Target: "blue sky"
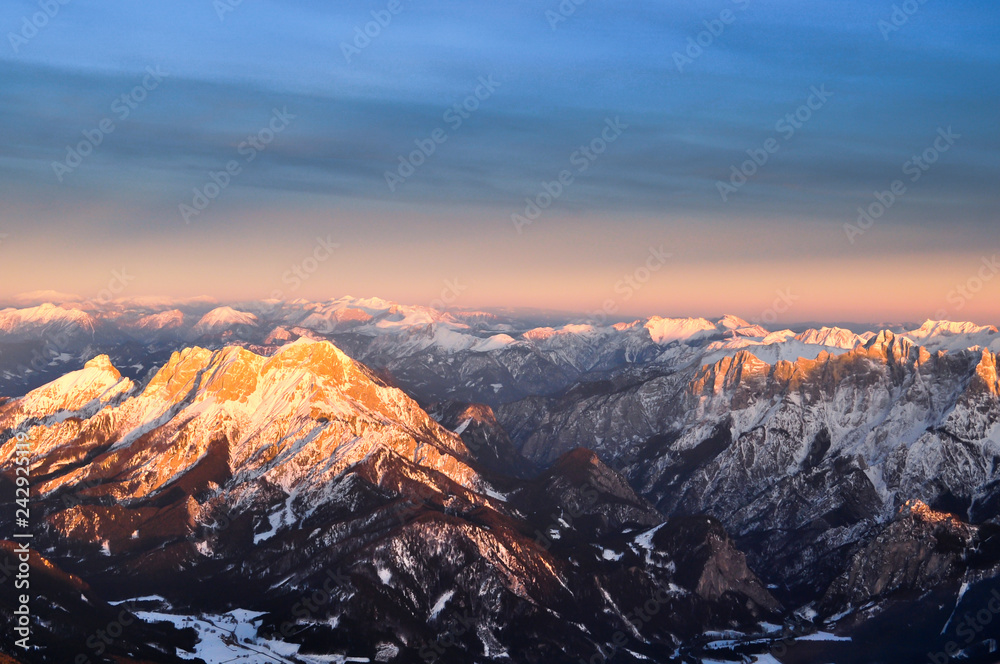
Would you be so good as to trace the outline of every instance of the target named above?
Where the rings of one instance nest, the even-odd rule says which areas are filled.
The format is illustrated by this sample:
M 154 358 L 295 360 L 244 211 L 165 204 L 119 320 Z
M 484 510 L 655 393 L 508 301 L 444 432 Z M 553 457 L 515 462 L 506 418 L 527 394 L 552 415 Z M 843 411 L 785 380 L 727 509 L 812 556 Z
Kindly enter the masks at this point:
M 559 2 L 408 2 L 348 63 L 341 46 L 390 2 L 182 1 L 139 5 L 108 0 L 70 0 L 29 39 L 10 41 L 40 9 L 36 2 L 5 2 L 0 14 L 5 43 L 0 44 L 0 194 L 5 202 L 0 257 L 15 269 L 0 295 L 39 288 L 94 291 L 123 257 L 140 262 L 147 271 L 134 288 L 165 294 L 264 297 L 287 265 L 307 256 L 316 234 L 331 231 L 347 249 L 295 295 L 324 298 L 348 292 L 416 301 L 433 299 L 443 279 L 461 277 L 471 285 L 459 304 L 591 308 L 659 242 L 671 243 L 675 259 L 628 302 L 618 302 L 623 313 L 694 314 L 733 311 L 752 318 L 781 288 L 796 287 L 803 293 L 790 319 L 851 317 L 849 301 L 818 283 L 817 269 L 852 290 L 877 281 L 886 301 L 858 307 L 858 318 L 880 311 L 914 320 L 929 315 L 997 246 L 1000 10 L 993 2 L 927 0 L 890 32 L 894 2 L 805 3 L 777 0 L 611 3 L 587 0 L 552 28 Z M 904 163 L 932 146 L 940 127 L 961 136 L 866 233 L 849 242 L 843 226 L 902 174 Z M 510 222 L 571 160 L 614 117 L 627 127 L 522 235 Z M 179 207 L 232 159 L 241 171 L 210 206 L 186 224 Z M 718 184 L 771 137 L 780 147 L 739 190 L 722 200 Z M 391 190 L 384 176 L 438 128 L 447 136 L 405 182 Z M 52 166 L 106 118 L 115 128 L 60 182 Z M 238 146 L 268 124 L 275 108 L 295 116 L 250 163 Z M 112 109 L 114 100 L 141 83 L 149 66 L 168 74 L 122 119 Z M 823 86 L 832 93 L 790 137 L 777 131 L 776 124 Z M 456 128 L 444 120 L 447 109 L 473 95 L 482 77 L 497 85 Z M 996 280 L 960 312 L 1000 320 Z M 916 285 L 927 299 L 899 300 Z M 675 53 L 695 54 L 678 71 Z M 701 32 L 702 52 L 685 49 Z M 248 257 L 260 268 L 246 272 Z

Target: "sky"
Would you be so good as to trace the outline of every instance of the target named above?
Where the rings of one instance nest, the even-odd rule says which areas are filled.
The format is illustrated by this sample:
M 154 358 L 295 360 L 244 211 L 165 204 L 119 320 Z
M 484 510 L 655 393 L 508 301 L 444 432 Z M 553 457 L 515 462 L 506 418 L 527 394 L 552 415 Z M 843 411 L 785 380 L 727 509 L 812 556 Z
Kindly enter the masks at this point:
M 860 1 L 731 0 L 615 3 L 599 0 L 468 2 L 420 0 L 174 0 L 165 4 L 114 0 L 7 0 L 0 13 L 0 301 L 45 288 L 91 298 L 109 289 L 120 295 L 210 296 L 221 300 L 377 296 L 411 304 L 472 308 L 527 307 L 624 317 L 734 314 L 762 322 L 967 320 L 1000 324 L 1000 158 L 1000 4 L 986 0 Z

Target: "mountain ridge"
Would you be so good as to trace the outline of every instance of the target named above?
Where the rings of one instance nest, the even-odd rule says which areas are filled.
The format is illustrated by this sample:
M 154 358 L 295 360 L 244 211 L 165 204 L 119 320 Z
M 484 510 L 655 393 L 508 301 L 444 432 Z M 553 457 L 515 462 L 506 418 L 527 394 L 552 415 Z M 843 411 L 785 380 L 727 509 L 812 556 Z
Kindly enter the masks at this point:
M 174 353 L 143 385 L 122 378 L 123 391 L 89 412 L 67 409 L 93 394 L 105 394 L 109 380 L 121 377 L 104 355 L 70 378 L 0 405 L 0 425 L 7 441 L 0 447 L 0 468 L 13 464 L 13 432 L 24 432 L 32 442 L 31 461 L 40 526 L 36 542 L 100 589 L 166 596 L 177 608 L 264 609 L 277 624 L 289 618 L 287 601 L 316 584 L 328 564 L 341 568 L 352 591 L 337 596 L 334 622 L 318 616 L 307 629 L 335 653 L 358 652 L 347 645 L 359 634 L 369 635 L 369 646 L 385 642 L 414 662 L 421 647 L 451 629 L 441 616 L 472 611 L 487 631 L 462 644 L 456 659 L 526 657 L 541 646 L 550 662 L 571 662 L 609 644 L 616 630 L 630 629 L 618 604 L 639 606 L 655 597 L 670 605 L 647 639 L 634 632 L 626 640 L 634 651 L 667 657 L 679 636 L 734 625 L 753 631 L 780 609 L 718 524 L 706 529 L 669 523 L 591 452 L 575 451 L 536 481 L 486 477 L 459 436 L 443 428 L 398 389 L 382 385 L 372 372 L 329 343 L 299 340 L 266 357 L 237 346 L 213 350 L 195 347 Z M 62 399 L 41 400 L 39 394 L 69 391 Z M 599 498 L 574 516 L 591 491 Z M 210 600 L 201 587 L 226 593 Z M 489 425 L 488 410 L 476 413 Z M 260 638 L 273 638 L 264 624 Z M 483 593 L 497 604 L 482 604 Z

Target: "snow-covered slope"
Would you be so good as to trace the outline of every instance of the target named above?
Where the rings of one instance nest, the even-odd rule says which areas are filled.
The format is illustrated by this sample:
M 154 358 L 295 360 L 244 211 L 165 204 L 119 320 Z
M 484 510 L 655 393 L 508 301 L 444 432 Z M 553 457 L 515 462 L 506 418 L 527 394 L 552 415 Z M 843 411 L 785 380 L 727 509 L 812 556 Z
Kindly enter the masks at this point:
M 258 317 L 251 313 L 237 310 L 229 306 L 222 306 L 214 309 L 204 314 L 194 327 L 194 332 L 198 335 L 223 332 L 241 326 L 255 326 L 258 321 Z
M 663 345 L 682 340 L 688 340 L 705 337 L 707 332 L 713 333 L 717 332 L 717 325 L 703 318 L 694 319 L 690 318 L 680 319 L 653 317 L 646 322 L 645 327 L 649 332 L 650 337 L 655 344 Z
M 5 341 L 18 341 L 72 334 L 93 334 L 95 327 L 95 319 L 88 313 L 79 309 L 57 306 L 47 303 L 36 306 L 21 309 L 9 308 L 0 310 L 0 334 Z
M 397 389 L 378 384 L 368 372 L 329 343 L 300 341 L 267 358 L 235 346 L 216 351 L 194 348 L 174 354 L 142 390 L 110 404 L 89 421 L 65 421 L 65 411 L 77 412 L 97 400 L 104 404 L 135 387 L 102 357 L 90 362 L 84 370 L 70 374 L 2 408 L 0 422 L 11 428 L 25 427 L 40 440 L 34 450 L 40 470 L 45 471 L 55 462 L 49 452 L 58 452 L 59 464 L 74 463 L 104 448 L 96 463 L 82 466 L 38 487 L 44 493 L 77 483 L 101 483 L 101 493 L 122 500 L 152 495 L 183 479 L 214 453 L 247 482 L 265 481 L 314 506 L 330 480 L 377 448 L 385 448 L 471 489 L 479 485 L 474 473 L 461 461 L 468 456 L 461 441 L 438 426 L 414 402 Z M 6 446 L 0 454 L 5 459 L 13 448 Z
M 308 621 L 308 632 L 335 644 L 346 632 L 418 656 L 405 633 L 440 634 L 450 616 L 476 615 L 482 627 L 462 648 L 470 657 L 511 658 L 551 636 L 551 653 L 572 653 L 575 662 L 609 643 L 608 624 L 661 587 L 676 593 L 655 636 L 631 645 L 654 662 L 676 656 L 678 644 L 709 623 L 751 625 L 772 606 L 736 554 L 738 545 L 788 602 L 823 601 L 831 613 L 839 601 L 863 601 L 893 562 L 909 558 L 894 547 L 925 546 L 923 527 L 886 525 L 913 499 L 977 524 L 1000 517 L 1000 338 L 995 327 L 932 320 L 913 330 L 766 329 L 737 317 L 639 320 L 606 325 L 546 322 L 543 326 L 479 312 L 443 312 L 373 299 L 341 298 L 325 302 L 173 303 L 47 306 L 1 312 L 0 373 L 6 386 L 18 386 L 17 352 L 41 352 L 28 375 L 34 382 L 25 397 L 0 402 L 0 464 L 12 462 L 14 430 L 33 436 L 32 468 L 44 520 L 39 539 L 99 579 L 119 571 L 147 582 L 181 573 L 234 596 L 264 597 L 283 620 L 295 599 L 322 582 L 323 569 L 341 568 L 348 579 L 332 610 Z M 953 584 L 963 553 L 939 574 L 902 574 L 899 590 L 918 578 Z M 494 471 L 525 477 L 519 453 L 548 470 L 533 480 L 501 478 Z M 660 528 L 649 500 L 676 521 Z M 263 620 L 258 638 L 274 636 Z
M 931 350 L 959 350 L 977 346 L 990 349 L 995 352 L 1000 351 L 1000 336 L 996 327 L 991 325 L 982 326 L 967 322 L 960 323 L 945 321 L 934 321 L 928 320 L 920 328 L 904 333 L 907 337 Z
M 988 349 L 933 352 L 887 330 L 850 350 L 832 348 L 809 359 L 764 361 L 745 348 L 705 366 L 681 370 L 623 372 L 612 380 L 583 385 L 558 398 L 528 399 L 501 407 L 496 414 L 526 456 L 544 464 L 572 447 L 586 446 L 626 473 L 640 492 L 653 498 L 667 514 L 717 514 L 729 530 L 753 541 L 754 561 L 778 566 L 784 583 L 822 583 L 823 574 L 817 574 L 818 557 L 862 539 L 874 524 L 890 517 L 907 500 L 943 501 L 966 518 L 984 519 L 1000 516 L 994 495 L 1000 479 L 1000 389 L 997 380 L 998 356 Z
M 15 431 L 29 437 L 37 543 L 76 573 L 97 579 L 106 588 L 139 587 L 215 615 L 261 606 L 269 619 L 243 626 L 242 644 L 266 643 L 289 655 L 298 651 L 284 622 L 315 634 L 308 649 L 334 662 L 348 655 L 373 660 L 379 652 L 406 653 L 406 662 L 449 633 L 457 617 L 476 622 L 476 632 L 453 646 L 460 661 L 524 661 L 540 648 L 553 651 L 546 661 L 568 664 L 617 639 L 645 657 L 661 659 L 706 629 L 760 629 L 761 620 L 774 620 L 779 608 L 717 521 L 703 518 L 665 523 L 656 510 L 593 454 L 577 450 L 533 481 L 485 477 L 462 439 L 439 425 L 402 391 L 385 385 L 329 342 L 298 340 L 265 357 L 240 347 L 180 350 L 142 385 L 122 377 L 105 356 L 0 408 L 0 470 L 9 471 L 15 463 Z M 648 636 L 623 632 L 630 623 L 622 608 L 655 602 L 662 608 Z M 237 657 L 248 649 L 216 637 L 204 616 L 182 622 L 205 626 L 197 653 L 222 648 Z M 322 608 L 302 614 L 299 599 L 323 588 Z M 173 620 L 173 614 L 139 611 L 140 618 Z
M 376 298 L 341 297 L 318 303 L 305 300 L 245 302 L 219 306 L 207 301 L 136 298 L 100 305 L 67 303 L 59 307 L 46 306 L 0 312 L 0 352 L 6 343 L 32 340 L 41 346 L 26 355 L 19 348 L 0 355 L 0 378 L 9 388 L 1 391 L 14 396 L 79 366 L 95 354 L 106 353 L 127 373 L 132 365 L 160 364 L 159 356 L 150 361 L 133 344 L 142 343 L 148 351 L 178 350 L 194 343 L 211 348 L 237 344 L 265 353 L 300 337 L 331 340 L 352 357 L 392 376 L 395 382 L 423 402 L 458 399 L 498 405 L 532 395 L 557 395 L 586 376 L 642 366 L 676 368 L 712 364 L 744 349 L 767 363 L 815 358 L 822 352 L 846 352 L 871 339 L 878 331 L 824 328 L 801 331 L 770 330 L 730 314 L 719 319 L 659 317 L 605 325 L 569 323 L 538 327 L 522 320 L 474 311 L 439 311 L 423 306 L 408 306 Z M 978 346 L 1000 351 L 1000 337 L 992 327 L 962 323 L 932 322 L 903 335 L 931 350 L 958 350 Z M 66 328 L 84 332 L 90 347 L 64 341 Z

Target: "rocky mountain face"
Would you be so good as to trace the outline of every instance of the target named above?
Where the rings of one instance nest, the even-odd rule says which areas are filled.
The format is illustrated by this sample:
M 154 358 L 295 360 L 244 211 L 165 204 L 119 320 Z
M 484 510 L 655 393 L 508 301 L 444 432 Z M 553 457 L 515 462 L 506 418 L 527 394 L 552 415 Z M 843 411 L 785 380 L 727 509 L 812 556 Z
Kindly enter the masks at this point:
M 56 662 L 115 661 L 125 663 L 170 663 L 178 661 L 173 653 L 178 649 L 193 650 L 198 637 L 193 629 L 178 629 L 168 624 L 147 622 L 138 617 L 128 605 L 112 605 L 105 601 L 85 582 L 77 576 L 67 573 L 36 552 L 31 552 L 27 557 L 28 570 L 22 573 L 30 579 L 30 609 L 32 613 L 30 643 L 44 645 L 44 653 L 22 659 L 24 652 L 5 643 L 7 661 L 49 661 Z M 0 627 L 8 637 L 22 638 L 15 630 L 19 623 L 16 613 L 22 607 L 16 597 L 26 591 L 14 592 L 8 590 L 11 579 L 20 571 L 22 542 L 0 541 L 0 573 L 4 576 L 5 592 L 0 593 Z M 86 659 L 76 660 L 82 654 Z
M 422 404 L 454 400 L 495 406 L 534 395 L 558 395 L 588 374 L 650 364 L 674 367 L 711 360 L 750 346 L 760 355 L 792 360 L 798 354 L 813 356 L 822 349 L 850 348 L 854 338 L 843 330 L 771 331 L 729 315 L 717 320 L 655 318 L 611 325 L 572 323 L 538 326 L 533 321 L 472 311 L 441 312 L 422 306 L 407 306 L 372 298 L 341 298 L 324 302 L 251 302 L 229 305 L 140 300 L 96 304 L 88 302 L 0 310 L 0 374 L 11 395 L 18 395 L 77 368 L 96 355 L 107 354 L 125 374 L 136 379 L 167 360 L 171 353 L 194 345 L 216 349 L 229 345 L 241 345 L 266 354 L 295 339 L 330 340 L 353 358 L 389 376 Z
M 108 597 L 163 597 L 160 612 L 254 611 L 260 615 L 252 639 L 284 643 L 291 653 L 362 657 L 382 661 L 468 661 L 499 660 L 569 662 L 612 650 L 624 653 L 621 661 L 670 657 L 683 642 L 709 629 L 755 631 L 780 609 L 716 520 L 668 522 L 592 453 L 575 450 L 533 481 L 500 476 L 481 466 L 459 436 L 443 428 L 399 390 L 387 386 L 328 342 L 298 341 L 267 358 L 238 347 L 179 351 L 143 384 L 123 377 L 105 356 L 93 359 L 82 369 L 0 406 L 0 464 L 12 468 L 16 433 L 29 435 L 37 527 L 35 546 Z M 465 409 L 456 415 L 490 428 L 489 409 Z M 33 653 L 31 661 L 58 661 L 65 646 Z M 643 606 L 650 617 L 637 625 L 630 614 Z M 70 635 L 92 660 L 103 657 Z
M 474 312 L 442 312 L 374 300 L 342 299 L 319 303 L 67 305 L 0 312 L 0 370 L 9 399 L 0 402 L 0 441 L 19 431 L 32 433 L 43 553 L 108 598 L 157 596 L 137 617 L 172 616 L 178 629 L 195 625 L 203 658 L 210 631 L 226 624 L 272 656 L 300 662 L 320 653 L 382 661 L 738 661 L 922 661 L 946 649 L 960 611 L 980 611 L 997 584 L 1000 434 L 1000 338 L 995 327 L 931 321 L 912 329 L 771 331 L 729 315 L 718 320 L 657 318 L 605 326 L 572 323 L 550 326 Z M 995 624 L 960 642 L 966 661 L 991 661 Z M 888 649 L 884 631 L 899 622 L 906 633 Z M 328 586 L 319 605 L 306 596 Z M 10 441 L 0 451 L 9 467 Z
M 987 349 L 931 352 L 887 331 L 845 353 L 768 364 L 744 349 L 711 365 L 675 372 L 648 369 L 622 372 L 611 379 L 581 384 L 557 398 L 536 398 L 501 406 L 498 416 L 527 457 L 543 463 L 574 443 L 589 447 L 620 469 L 635 487 L 667 514 L 716 514 L 748 551 L 759 569 L 769 568 L 769 580 L 813 594 L 820 591 L 842 567 L 855 544 L 869 536 L 873 526 L 889 518 L 906 501 L 915 497 L 977 520 L 995 518 L 1000 443 L 997 356 Z
M 996 576 L 1000 550 L 1000 541 L 993 541 L 1000 531 L 996 525 L 972 526 L 951 515 L 933 510 L 921 501 L 908 501 L 901 509 L 898 517 L 881 527 L 877 535 L 854 555 L 846 568 L 828 589 L 820 605 L 837 610 L 844 606 L 863 606 L 875 600 L 896 595 L 903 591 L 919 592 L 923 589 L 936 587 L 954 579 Z
M 539 467 L 523 456 L 517 449 L 505 430 L 497 421 L 494 411 L 487 405 L 452 401 L 432 404 L 427 412 L 443 426 L 459 435 L 478 464 L 485 469 L 497 474 L 525 478 L 537 474 Z

